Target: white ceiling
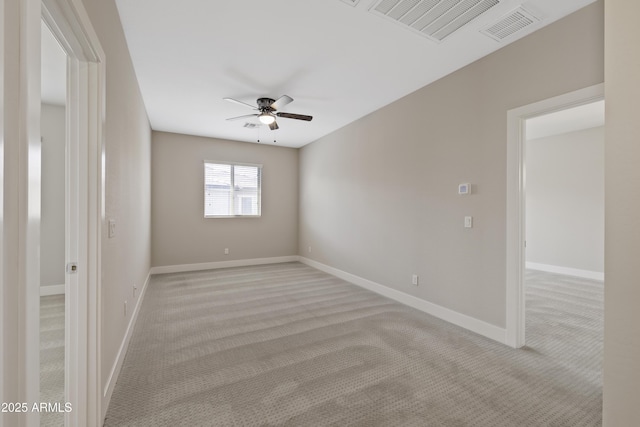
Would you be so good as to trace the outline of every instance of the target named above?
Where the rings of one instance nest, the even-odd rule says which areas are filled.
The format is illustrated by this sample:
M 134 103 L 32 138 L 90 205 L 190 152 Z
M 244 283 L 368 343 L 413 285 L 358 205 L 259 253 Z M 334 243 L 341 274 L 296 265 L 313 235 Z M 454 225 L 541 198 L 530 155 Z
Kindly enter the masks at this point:
M 605 100 L 595 102 L 532 118 L 526 121 L 526 140 L 533 140 L 549 136 L 562 134 L 591 128 L 605 125 Z
M 372 12 L 379 0 L 361 0 L 353 7 L 350 0 L 245 0 L 241 1 L 169 0 L 116 0 L 135 69 L 152 127 L 156 130 L 243 141 L 269 143 L 283 146 L 300 147 L 336 130 L 594 1 L 590 0 L 504 0 L 442 41 L 436 42 Z M 226 121 L 227 118 L 253 113 L 250 108 L 223 101 L 226 96 L 251 104 L 259 97 L 277 98 L 285 93 L 295 99 L 281 111 L 314 116 L 312 122 L 278 118 L 280 129 L 272 132 L 265 126 L 253 129 L 243 127 L 246 121 Z M 499 43 L 479 32 L 521 5 L 541 20 Z

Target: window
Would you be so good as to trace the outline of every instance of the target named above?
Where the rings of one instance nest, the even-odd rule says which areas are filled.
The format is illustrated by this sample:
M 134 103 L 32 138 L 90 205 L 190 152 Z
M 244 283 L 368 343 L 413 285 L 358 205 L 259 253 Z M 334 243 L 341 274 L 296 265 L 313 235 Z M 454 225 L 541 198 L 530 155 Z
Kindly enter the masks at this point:
M 213 217 L 261 216 L 261 177 L 262 165 L 255 165 L 204 162 L 204 217 Z

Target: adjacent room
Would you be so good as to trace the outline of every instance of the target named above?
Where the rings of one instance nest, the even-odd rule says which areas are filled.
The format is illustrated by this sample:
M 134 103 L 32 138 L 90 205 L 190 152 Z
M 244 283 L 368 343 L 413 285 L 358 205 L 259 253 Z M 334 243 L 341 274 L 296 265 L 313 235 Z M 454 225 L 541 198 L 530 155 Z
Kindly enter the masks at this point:
M 22 0 L 31 8 L 2 7 L 5 45 L 3 106 L 18 105 L 1 123 L 20 143 L 5 147 L 3 245 L 3 269 L 2 400 L 44 402 L 45 410 L 3 414 L 0 425 L 133 426 L 396 426 L 633 426 L 638 414 L 634 400 L 638 345 L 627 333 L 637 316 L 628 303 L 636 296 L 633 267 L 623 264 L 636 243 L 624 244 L 632 202 L 614 183 L 636 182 L 623 150 L 635 150 L 627 112 L 634 103 L 617 81 L 632 82 L 628 45 L 621 26 L 604 26 L 608 19 L 626 19 L 613 0 L 369 0 L 204 2 L 195 0 Z M 39 49 L 31 37 L 43 34 Z

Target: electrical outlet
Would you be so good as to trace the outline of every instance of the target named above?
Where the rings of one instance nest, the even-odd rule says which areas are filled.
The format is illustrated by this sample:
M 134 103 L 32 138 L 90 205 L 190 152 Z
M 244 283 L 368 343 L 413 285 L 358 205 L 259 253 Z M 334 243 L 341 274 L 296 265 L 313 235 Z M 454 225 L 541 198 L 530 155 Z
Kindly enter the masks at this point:
M 227 255 L 229 254 L 229 248 L 225 248 L 224 250 L 224 254 Z
M 417 274 L 413 274 L 412 277 L 412 284 L 416 286 L 418 286 L 419 282 L 419 276 Z
M 124 315 L 126 318 L 127 314 L 127 302 L 125 299 L 124 304 Z

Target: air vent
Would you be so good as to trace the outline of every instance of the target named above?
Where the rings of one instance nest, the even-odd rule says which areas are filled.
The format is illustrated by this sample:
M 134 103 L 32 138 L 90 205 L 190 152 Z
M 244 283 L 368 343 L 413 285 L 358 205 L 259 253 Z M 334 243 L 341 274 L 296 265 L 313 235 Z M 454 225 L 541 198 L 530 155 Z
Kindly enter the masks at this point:
M 412 30 L 439 42 L 455 32 L 482 14 L 498 4 L 501 0 L 379 0 L 369 11 L 392 20 Z
M 481 32 L 497 41 L 502 41 L 529 26 L 539 21 L 540 20 L 523 8 L 521 7 L 503 17 L 496 23 L 481 31 Z
M 243 127 L 250 129 L 252 129 L 260 126 L 260 124 L 254 123 L 246 122 Z
M 356 6 L 359 2 L 361 0 L 340 0 L 347 4 L 351 5 L 352 6 Z

